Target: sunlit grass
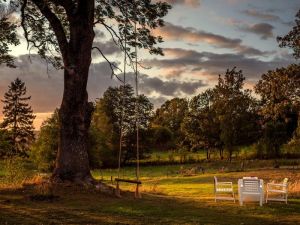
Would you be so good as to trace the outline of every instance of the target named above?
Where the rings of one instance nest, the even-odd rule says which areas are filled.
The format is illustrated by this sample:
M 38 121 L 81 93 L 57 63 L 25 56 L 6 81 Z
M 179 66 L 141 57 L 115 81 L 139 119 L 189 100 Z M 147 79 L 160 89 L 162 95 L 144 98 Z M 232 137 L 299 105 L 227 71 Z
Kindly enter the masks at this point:
M 66 186 L 57 188 L 53 192 L 60 198 L 52 202 L 45 202 L 31 201 L 28 196 L 36 193 L 37 189 L 28 187 L 19 189 L 0 188 L 0 224 L 152 224 L 245 224 L 249 225 L 258 224 L 270 225 L 279 224 L 299 224 L 300 218 L 300 208 L 299 187 L 291 187 L 288 205 L 281 203 L 264 204 L 262 208 L 256 203 L 248 203 L 242 207 L 237 202 L 225 201 L 214 202 L 213 195 L 213 176 L 217 176 L 222 181 L 233 181 L 237 193 L 237 180 L 244 176 L 258 176 L 267 182 L 273 180 L 279 181 L 285 177 L 290 178 L 292 184 L 296 184 L 300 179 L 300 169 L 284 168 L 276 169 L 272 168 L 272 162 L 265 162 L 263 169 L 260 163 L 249 162 L 244 172 L 239 171 L 239 162 L 230 163 L 223 162 L 202 163 L 206 170 L 205 174 L 199 173 L 189 176 L 179 173 L 183 165 L 155 166 L 142 166 L 140 172 L 142 184 L 142 199 L 135 199 L 133 194 L 125 190 L 134 191 L 134 185 L 121 182 L 122 198 L 117 198 L 112 195 L 102 194 L 94 189 L 76 188 Z M 93 170 L 94 177 L 103 179 L 104 183 L 115 186 L 111 179 L 118 176 L 117 169 Z M 126 167 L 121 169 L 121 178 L 135 179 L 135 167 Z M 40 177 L 32 178 L 33 184 L 35 180 L 40 183 Z M 195 165 L 184 165 L 183 168 L 189 168 Z M 221 167 L 227 167 L 221 172 Z M 261 166 L 258 170 L 256 166 Z
M 150 166 L 142 167 L 140 171 L 140 179 L 143 183 L 142 188 L 143 192 L 153 193 L 176 197 L 185 197 L 199 199 L 211 199 L 213 195 L 213 176 L 217 176 L 221 180 L 233 182 L 236 193 L 237 195 L 237 181 L 244 176 L 256 176 L 264 180 L 265 183 L 272 181 L 280 182 L 286 177 L 288 177 L 290 181 L 290 196 L 296 196 L 300 194 L 299 190 L 300 184 L 299 182 L 300 178 L 299 169 L 275 169 L 271 168 L 259 169 L 249 169 L 245 171 L 241 171 L 231 172 L 230 170 L 222 172 L 218 168 L 211 169 L 203 174 L 199 173 L 189 176 L 179 173 L 183 166 L 179 165 L 170 165 L 168 166 Z M 93 174 L 96 178 L 101 179 L 109 185 L 114 185 L 114 180 L 118 175 L 118 171 L 115 169 L 106 169 L 108 170 L 94 171 Z M 127 179 L 136 179 L 136 172 L 134 167 L 125 167 L 120 170 L 120 177 Z M 121 188 L 125 190 L 134 191 L 135 186 L 133 184 L 121 183 Z M 194 167 L 196 165 L 185 165 L 186 168 Z M 219 167 L 223 167 L 222 163 Z

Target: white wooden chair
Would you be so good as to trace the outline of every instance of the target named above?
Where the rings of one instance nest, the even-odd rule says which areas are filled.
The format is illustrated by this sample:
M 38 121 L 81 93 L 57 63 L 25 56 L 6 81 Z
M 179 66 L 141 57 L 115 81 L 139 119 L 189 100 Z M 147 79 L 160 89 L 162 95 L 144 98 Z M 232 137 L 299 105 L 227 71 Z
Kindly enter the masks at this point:
M 242 178 L 244 179 L 240 179 L 238 184 L 239 186 L 239 197 L 240 205 L 242 206 L 244 201 L 257 201 L 257 199 L 260 203 L 260 206 L 262 206 L 263 202 L 264 193 L 263 184 L 263 180 L 255 178 Z
M 284 178 L 283 182 L 281 183 L 267 183 L 267 190 L 266 199 L 266 203 L 269 201 L 282 201 L 286 203 L 287 205 L 288 189 L 288 178 Z M 270 194 L 274 194 L 278 197 L 274 197 L 270 198 L 269 195 Z
M 232 182 L 218 182 L 217 178 L 218 177 L 214 176 L 214 186 L 215 202 L 218 200 L 233 200 L 235 203 L 235 199 Z M 225 194 L 230 194 L 230 196 L 225 196 Z

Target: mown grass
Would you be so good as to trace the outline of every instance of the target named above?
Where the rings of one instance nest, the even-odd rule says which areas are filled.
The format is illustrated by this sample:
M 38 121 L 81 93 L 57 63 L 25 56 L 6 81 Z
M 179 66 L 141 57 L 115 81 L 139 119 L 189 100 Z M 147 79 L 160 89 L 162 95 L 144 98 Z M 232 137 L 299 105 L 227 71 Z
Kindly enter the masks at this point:
M 56 187 L 54 193 L 60 197 L 52 202 L 30 201 L 29 196 L 35 193 L 36 189 L 28 187 L 15 190 L 8 188 L 0 188 L 0 224 L 250 224 L 262 224 L 266 225 L 273 224 L 300 224 L 300 191 L 295 187 L 291 186 L 288 206 L 283 203 L 276 203 L 264 204 L 262 208 L 256 203 L 248 203 L 242 207 L 236 202 L 224 201 L 215 203 L 213 199 L 213 176 L 218 176 L 221 180 L 234 182 L 236 191 L 237 179 L 246 176 L 258 176 L 267 182 L 273 180 L 280 180 L 288 176 L 294 185 L 300 180 L 300 169 L 282 168 L 277 169 L 269 168 L 257 169 L 250 166 L 243 172 L 238 172 L 239 166 L 235 170 L 229 166 L 222 172 L 218 169 L 225 165 L 211 162 L 211 167 L 204 174 L 200 173 L 189 176 L 178 173 L 182 169 L 180 165 L 141 167 L 142 193 L 142 199 L 134 199 L 133 194 L 124 190 L 134 191 L 134 185 L 121 183 L 122 198 L 117 198 L 112 195 L 103 194 L 94 189 L 77 188 L 72 186 Z M 102 173 L 94 170 L 93 175 L 98 178 L 103 178 L 105 183 L 112 185 L 110 176 L 117 177 L 117 170 L 103 170 Z M 135 167 L 122 168 L 122 177 L 135 179 Z M 186 169 L 195 165 L 185 165 Z

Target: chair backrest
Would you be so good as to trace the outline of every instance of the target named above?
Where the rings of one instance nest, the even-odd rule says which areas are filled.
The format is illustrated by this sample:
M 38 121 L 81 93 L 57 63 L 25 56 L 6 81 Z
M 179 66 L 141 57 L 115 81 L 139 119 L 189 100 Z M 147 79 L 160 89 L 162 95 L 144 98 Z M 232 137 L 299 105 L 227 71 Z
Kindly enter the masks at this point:
M 258 179 L 258 177 L 243 177 L 243 179 Z
M 260 184 L 260 180 L 258 179 L 243 179 L 243 191 L 248 192 L 254 193 L 258 193 L 259 192 Z

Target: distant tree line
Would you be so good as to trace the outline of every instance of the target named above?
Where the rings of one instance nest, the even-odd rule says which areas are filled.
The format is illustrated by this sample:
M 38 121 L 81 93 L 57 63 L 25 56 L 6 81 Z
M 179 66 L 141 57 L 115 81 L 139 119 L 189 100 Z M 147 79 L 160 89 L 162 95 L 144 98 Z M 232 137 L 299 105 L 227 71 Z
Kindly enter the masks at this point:
M 293 64 L 285 68 L 277 69 L 263 74 L 261 79 L 254 87 L 256 98 L 253 97 L 252 91 L 243 87 L 245 79 L 242 73 L 235 68 L 226 71 L 224 75 L 219 77 L 217 85 L 190 99 L 185 99 L 175 98 L 166 102 L 157 110 L 152 122 L 155 127 L 159 126 L 169 131 L 169 141 L 173 144 L 166 144 L 162 149 L 172 146 L 178 149 L 186 149 L 190 151 L 206 150 L 207 159 L 209 159 L 212 151 L 218 151 L 221 159 L 224 158 L 225 151 L 231 161 L 233 153 L 243 146 L 255 144 L 257 151 L 257 156 L 272 158 L 280 156 L 280 147 L 284 144 L 289 143 L 292 139 L 294 143 L 298 137 L 297 132 L 299 113 L 299 107 L 300 93 L 299 91 L 300 65 Z M 300 150 L 296 153 L 300 154 Z
M 123 164 L 136 158 L 136 101 L 139 106 L 140 136 L 140 146 L 142 158 L 153 151 L 166 151 L 170 150 L 187 152 L 206 151 L 206 158 L 210 159 L 212 153 L 218 152 L 219 158 L 231 160 L 234 154 L 238 152 L 241 147 L 252 145 L 256 151 L 256 158 L 277 158 L 281 156 L 281 147 L 285 144 L 289 144 L 293 148 L 297 148 L 297 143 L 300 143 L 299 111 L 300 95 L 299 89 L 300 65 L 293 64 L 285 68 L 268 71 L 254 87 L 255 93 L 248 89 L 244 88 L 245 78 L 241 70 L 234 68 L 226 71 L 224 75 L 220 75 L 215 86 L 189 99 L 183 98 L 174 98 L 167 101 L 154 111 L 152 104 L 146 96 L 142 95 L 136 98 L 131 86 L 109 87 L 104 93 L 102 98 L 97 99 L 94 104 L 94 109 L 91 126 L 89 132 L 89 156 L 91 168 L 108 167 L 117 167 L 121 128 L 122 126 L 122 152 L 121 159 Z M 58 109 L 52 116 L 43 123 L 38 137 L 32 148 L 31 154 L 41 169 L 50 170 L 54 168 L 58 142 L 59 128 Z M 293 157 L 300 156 L 300 150 L 295 149 Z
M 172 150 L 182 152 L 188 152 L 205 151 L 207 160 L 211 158 L 211 154 L 217 152 L 220 159 L 226 158 L 231 160 L 234 154 L 238 152 L 241 147 L 250 145 L 254 146 L 257 158 L 277 158 L 282 156 L 281 152 L 282 146 L 286 144 L 293 149 L 293 158 L 300 155 L 298 147 L 300 143 L 299 111 L 300 103 L 300 65 L 293 64 L 287 67 L 269 71 L 263 75 L 254 88 L 254 93 L 248 89 L 244 88 L 245 78 L 242 72 L 236 68 L 228 69 L 223 75 L 219 75 L 217 85 L 189 99 L 185 98 L 174 98 L 167 101 L 154 111 L 152 104 L 146 96 L 142 95 L 135 97 L 132 86 L 109 87 L 101 97 L 94 102 L 94 109 L 91 126 L 89 130 L 88 149 L 90 164 L 92 168 L 108 167 L 117 167 L 121 130 L 122 128 L 122 152 L 121 159 L 123 164 L 136 158 L 136 119 L 139 119 L 141 158 L 154 151 L 165 151 Z M 31 107 L 25 102 L 31 98 L 26 96 L 26 88 L 24 82 L 17 78 L 10 86 L 4 97 L 4 120 L 1 125 L 0 134 L 0 150 L 1 158 L 17 156 L 31 156 L 42 170 L 52 170 L 55 165 L 59 136 L 59 119 L 58 108 L 52 116 L 43 122 L 37 140 L 34 141 L 33 125 L 32 124 L 34 117 Z M 136 111 L 138 103 L 138 114 Z

